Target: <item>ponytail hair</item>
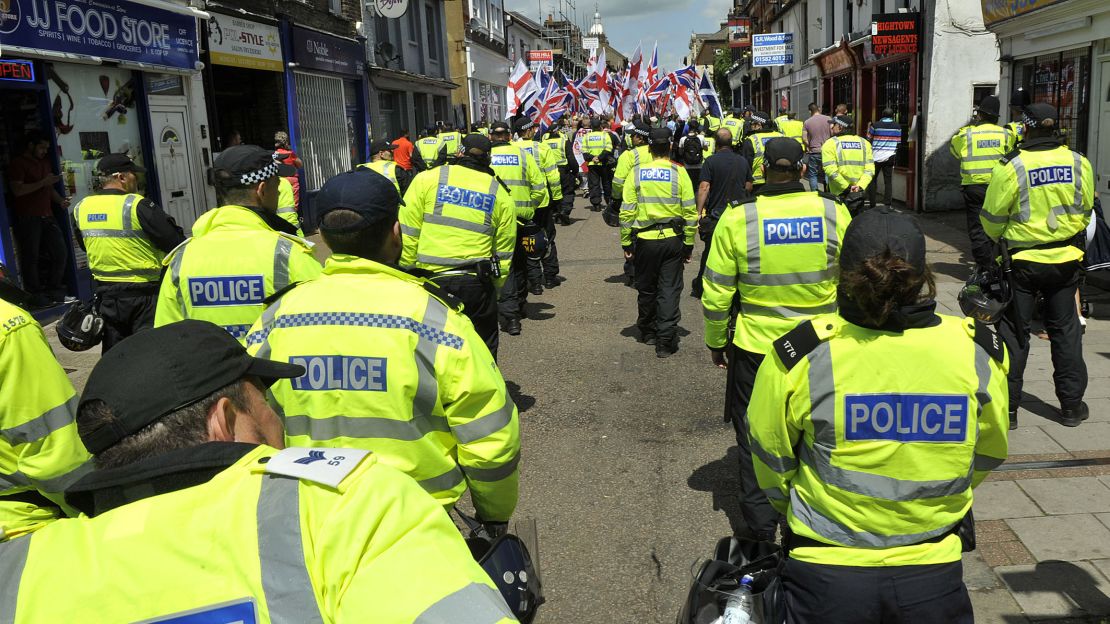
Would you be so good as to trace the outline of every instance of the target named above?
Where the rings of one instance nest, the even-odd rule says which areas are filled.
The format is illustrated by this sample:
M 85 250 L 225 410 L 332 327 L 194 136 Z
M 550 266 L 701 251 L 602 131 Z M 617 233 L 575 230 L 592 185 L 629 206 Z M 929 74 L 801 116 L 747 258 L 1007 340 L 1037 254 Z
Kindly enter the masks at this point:
M 840 278 L 839 291 L 854 303 L 869 326 L 882 327 L 894 311 L 903 306 L 911 305 L 936 297 L 935 279 L 928 265 L 921 271 L 887 248 L 881 253 L 868 258 L 849 270 L 843 272 Z

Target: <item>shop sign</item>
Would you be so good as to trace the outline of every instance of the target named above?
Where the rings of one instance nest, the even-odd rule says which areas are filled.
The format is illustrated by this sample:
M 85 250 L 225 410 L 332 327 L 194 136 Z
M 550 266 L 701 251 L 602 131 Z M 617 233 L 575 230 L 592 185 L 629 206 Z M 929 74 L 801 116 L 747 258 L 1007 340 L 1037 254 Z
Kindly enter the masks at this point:
M 751 47 L 752 42 L 751 35 L 751 18 L 744 16 L 730 18 L 728 22 L 728 40 L 730 48 L 746 48 Z
M 279 32 L 277 27 L 247 20 L 237 17 L 213 13 L 208 23 L 209 31 L 208 39 L 211 63 L 218 65 L 279 72 L 284 70 Z
M 794 46 L 793 33 L 770 33 L 753 35 L 752 60 L 752 67 L 760 67 L 790 65 L 794 64 Z
M 408 0 L 371 0 L 370 4 L 372 9 L 380 16 L 388 18 L 399 18 L 404 15 L 408 7 Z
M 1028 13 L 1047 6 L 1061 3 L 1065 0 L 981 0 L 985 26 L 990 26 L 999 22 Z
M 196 18 L 131 2 L 95 2 L 83 0 L 0 0 L 0 41 L 7 46 L 92 56 L 115 60 L 194 70 L 198 59 L 198 43 Z
M 874 16 L 871 28 L 871 49 L 874 56 L 881 57 L 904 54 L 917 54 L 919 50 L 919 15 L 914 13 L 897 13 L 893 14 L 883 14 Z
M 361 75 L 363 68 L 363 51 L 360 45 L 354 41 L 294 26 L 292 30 L 293 59 L 300 67 L 350 75 Z
M 0 81 L 29 82 L 34 82 L 35 78 L 33 63 L 30 61 L 18 60 L 4 60 L 0 62 Z
M 821 71 L 822 75 L 829 75 L 853 68 L 855 64 L 854 56 L 847 46 L 841 43 L 837 47 L 814 59 Z
M 552 50 L 531 50 L 527 52 L 527 59 L 530 71 L 534 73 L 542 69 L 551 73 L 554 69 L 554 55 Z

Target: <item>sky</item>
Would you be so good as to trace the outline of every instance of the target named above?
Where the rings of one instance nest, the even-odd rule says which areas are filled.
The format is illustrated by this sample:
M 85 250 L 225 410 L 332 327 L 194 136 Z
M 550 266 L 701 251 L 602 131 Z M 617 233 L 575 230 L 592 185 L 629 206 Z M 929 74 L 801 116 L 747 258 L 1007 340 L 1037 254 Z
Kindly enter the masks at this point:
M 587 28 L 592 25 L 595 5 L 599 7 L 604 28 L 612 46 L 628 57 L 632 54 L 638 42 L 642 43 L 645 59 L 650 56 L 653 43 L 658 41 L 659 66 L 669 72 L 682 67 L 682 60 L 689 52 L 690 32 L 716 32 L 733 4 L 732 0 L 570 0 L 575 2 L 579 22 Z M 560 0 L 505 0 L 505 9 L 520 12 L 534 19 L 545 17 L 549 13 L 557 14 Z M 565 14 L 572 14 L 566 0 L 562 0 Z

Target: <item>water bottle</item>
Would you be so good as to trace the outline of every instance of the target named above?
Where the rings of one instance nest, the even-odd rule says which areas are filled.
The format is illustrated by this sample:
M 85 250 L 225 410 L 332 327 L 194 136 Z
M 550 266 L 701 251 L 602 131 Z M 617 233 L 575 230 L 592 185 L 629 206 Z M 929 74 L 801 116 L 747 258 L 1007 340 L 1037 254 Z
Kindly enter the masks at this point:
M 745 575 L 741 578 L 740 586 L 729 595 L 722 619 L 722 624 L 749 624 L 752 620 L 754 610 L 752 588 L 754 578 L 750 575 Z

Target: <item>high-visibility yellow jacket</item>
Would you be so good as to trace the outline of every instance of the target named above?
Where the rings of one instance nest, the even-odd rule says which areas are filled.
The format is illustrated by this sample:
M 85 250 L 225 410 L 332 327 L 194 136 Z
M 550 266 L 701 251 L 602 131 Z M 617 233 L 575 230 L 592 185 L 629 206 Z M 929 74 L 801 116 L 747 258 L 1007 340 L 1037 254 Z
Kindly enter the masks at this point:
M 295 195 L 291 182 L 285 177 L 279 177 L 279 195 L 277 212 L 278 216 L 292 225 L 297 228 L 297 236 L 303 237 L 303 233 L 300 226 L 300 222 L 296 204 Z
M 515 621 L 496 588 L 476 562 L 448 515 L 409 478 L 382 462 L 380 457 L 348 449 L 329 449 L 325 452 L 259 446 L 248 451 L 202 484 L 167 492 L 150 491 L 150 496 L 88 516 L 57 521 L 28 537 L 0 544 L 0 619 L 17 624 L 41 622 L 134 622 L 141 621 L 278 623 L 282 622 L 411 624 L 415 622 L 506 623 Z M 301 478 L 286 475 L 296 459 L 315 460 L 302 466 Z M 339 484 L 313 480 L 320 473 Z
M 397 165 L 394 161 L 382 160 L 378 160 L 360 164 L 359 167 L 368 169 L 376 172 L 384 176 L 392 182 L 400 196 L 401 188 L 397 173 Z
M 724 212 L 716 227 L 704 273 L 702 302 L 706 345 L 716 350 L 726 346 L 730 311 L 738 292 L 740 307 L 732 342 L 744 351 L 766 354 L 771 342 L 805 319 L 836 310 L 836 290 L 838 282 L 840 245 L 851 218 L 845 205 L 794 184 L 787 187 L 786 192 L 763 195 L 748 203 L 734 204 Z
M 1095 191 L 1092 166 L 1087 158 L 1063 145 L 1036 140 L 1025 142 L 1019 153 L 1003 160 L 995 167 L 980 216 L 986 234 L 994 240 L 1006 239 L 1014 259 L 1053 264 L 1081 260 L 1085 253 L 1081 248 L 1069 245 L 1046 249 L 1028 249 L 1035 246 L 1067 241 L 1086 229 L 1091 219 Z
M 706 125 L 711 132 L 715 132 L 721 127 L 722 123 L 722 118 L 710 115 L 705 116 L 706 121 Z M 734 134 L 734 141 L 738 141 L 741 137 Z
M 157 282 L 161 275 L 162 261 L 165 254 L 151 243 L 140 225 L 138 214 L 138 206 L 143 197 L 138 194 L 106 194 L 88 196 L 73 207 L 73 215 L 85 244 L 90 270 L 97 281 L 107 283 L 132 283 Z
M 937 315 L 937 324 L 897 333 L 868 329 L 850 323 L 837 314 L 816 316 L 775 341 L 757 375 L 748 414 L 753 460 L 759 484 L 795 535 L 831 545 L 793 547 L 790 557 L 819 564 L 874 567 L 947 563 L 961 560 L 961 541 L 951 531 L 972 508 L 972 489 L 1007 458 L 1008 401 L 1006 352 L 996 334 L 969 319 Z
M 744 135 L 745 121 L 743 117 L 738 118 L 728 114 L 722 121 L 720 125 L 730 130 L 733 138 L 733 143 L 737 145 L 746 138 Z
M 703 147 L 703 162 L 716 152 L 715 140 L 715 136 L 702 136 Z
M 612 184 L 613 197 L 622 197 L 624 182 L 634 167 L 639 165 L 649 163 L 652 159 L 648 145 L 642 145 L 632 149 L 626 150 L 618 157 L 617 163 L 614 169 Z
M 611 134 L 605 130 L 589 131 L 582 140 L 582 151 L 588 162 L 595 159 L 604 152 L 612 152 L 614 149 Z
M 750 146 L 753 184 L 760 185 L 765 183 L 765 176 L 763 170 L 764 155 L 766 143 L 774 138 L 780 138 L 785 135 L 775 131 L 768 131 L 752 134 L 743 140 Z M 746 155 L 748 150 L 743 150 Z
M 548 146 L 542 142 L 531 140 L 519 140 L 512 144 L 524 149 L 535 159 L 546 181 L 547 198 L 538 208 L 543 208 L 562 200 L 562 188 L 558 168 L 558 158 Z
M 1013 151 L 1020 143 L 1024 139 L 1025 133 L 1025 124 L 1015 121 L 1008 123 L 1005 127 L 1007 134 L 1007 153 Z
M 531 221 L 536 210 L 548 200 L 546 179 L 537 161 L 527 150 L 513 144 L 494 144 L 491 154 L 491 167 L 504 184 L 508 187 L 514 202 L 517 218 Z
M 692 185 L 682 166 L 675 163 L 666 158 L 656 158 L 632 168 L 630 175 L 623 188 L 622 203 L 619 214 L 621 244 L 623 248 L 630 248 L 634 237 L 645 240 L 657 240 L 677 236 L 682 233 L 685 246 L 693 246 L 697 227 L 697 212 Z M 672 222 L 677 228 L 671 227 Z
M 220 326 L 241 340 L 263 309 L 263 299 L 293 283 L 309 280 L 320 274 L 321 268 L 306 240 L 272 230 L 258 214 L 245 207 L 230 205 L 212 210 L 201 216 L 193 226 L 193 235 L 167 256 L 164 263 L 170 268 L 161 284 L 155 318 L 155 327 L 189 318 L 209 321 Z
M 430 136 L 418 140 L 415 145 L 417 152 L 428 168 L 436 166 L 440 151 L 441 143 L 439 136 Z
M 858 185 L 861 189 L 867 189 L 875 174 L 873 154 L 870 142 L 857 135 L 843 134 L 829 138 L 822 146 L 822 163 L 831 193 L 839 195 L 854 185 Z
M 556 166 L 563 167 L 568 164 L 568 160 L 566 156 L 566 136 L 559 134 L 555 136 L 547 138 L 543 142 L 553 153 L 556 159 Z
M 61 492 L 87 470 L 89 456 L 77 433 L 75 421 L 78 398 L 65 372 L 55 358 L 40 325 L 24 310 L 0 298 L 0 541 L 32 531 L 57 518 L 64 508 Z M 36 491 L 48 499 L 38 505 L 29 497 L 19 502 L 6 497 Z
M 439 140 L 440 150 L 446 149 L 446 155 L 449 157 L 456 155 L 461 148 L 461 142 L 463 137 L 461 133 L 456 130 L 451 132 L 445 132 L 439 135 Z
M 512 197 L 494 176 L 459 165 L 447 165 L 417 174 L 405 194 L 405 204 L 400 207 L 399 216 L 403 245 L 400 265 L 438 272 L 469 266 L 480 260 L 495 260 L 499 263 L 501 276 L 495 285 L 500 288 L 508 277 L 516 240 L 516 211 Z
M 327 260 L 322 277 L 288 291 L 268 308 L 245 339 L 250 352 L 259 357 L 302 364 L 308 372 L 301 378 L 274 383 L 270 392 L 280 407 L 289 445 L 367 448 L 385 462 L 412 476 L 443 505 L 452 506 L 469 486 L 476 511 L 487 521 L 508 521 L 518 499 L 519 425 L 516 408 L 490 353 L 468 319 L 425 289 L 425 281 L 379 263 L 346 255 L 333 255 Z
M 785 136 L 792 138 L 798 141 L 801 146 L 805 147 L 803 135 L 804 129 L 804 122 L 796 119 L 791 119 L 787 117 L 780 117 L 776 122 L 780 132 Z
M 968 125 L 957 131 L 950 141 L 950 152 L 960 163 L 961 185 L 988 184 L 994 167 L 1002 156 L 1009 152 L 1010 137 L 1007 131 L 994 124 L 983 123 L 976 125 Z

